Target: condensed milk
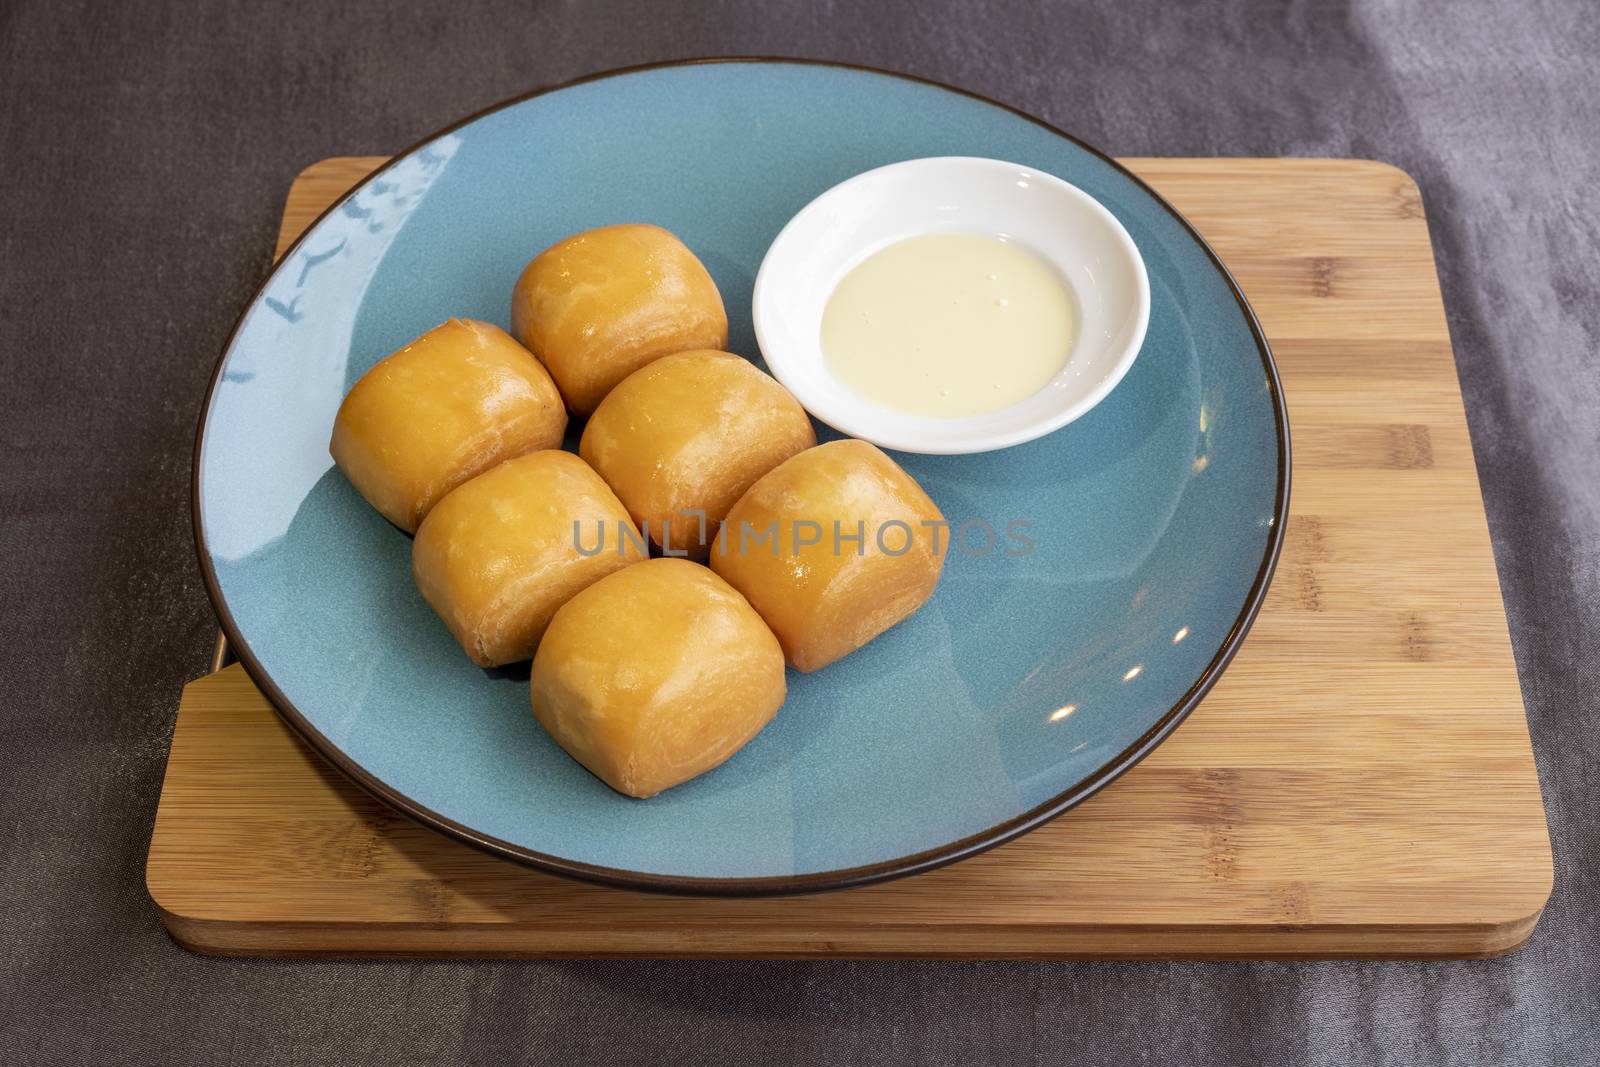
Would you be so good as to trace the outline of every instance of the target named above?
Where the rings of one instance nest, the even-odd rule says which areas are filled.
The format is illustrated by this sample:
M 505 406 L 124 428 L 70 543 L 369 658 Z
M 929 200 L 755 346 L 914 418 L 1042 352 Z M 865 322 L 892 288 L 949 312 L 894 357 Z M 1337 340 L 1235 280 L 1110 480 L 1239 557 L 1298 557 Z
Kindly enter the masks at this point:
M 825 366 L 840 383 L 874 403 L 905 413 L 950 418 L 978 415 L 1009 407 L 1043 389 L 1065 366 L 1077 335 L 1075 298 L 1055 267 L 1011 238 L 981 234 L 930 234 L 902 240 L 871 254 L 846 274 L 827 300 L 820 328 Z

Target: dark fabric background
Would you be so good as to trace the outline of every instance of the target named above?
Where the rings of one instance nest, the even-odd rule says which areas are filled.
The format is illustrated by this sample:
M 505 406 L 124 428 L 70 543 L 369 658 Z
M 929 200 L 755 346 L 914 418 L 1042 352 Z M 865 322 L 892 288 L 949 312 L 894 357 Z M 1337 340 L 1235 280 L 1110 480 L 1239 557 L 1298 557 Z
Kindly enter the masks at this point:
M 1595 299 L 1600 161 L 1600 13 L 1592 2 L 1319 3 L 877 4 L 352 3 L 144 5 L 0 1 L 0 902 L 0 1061 L 12 1063 L 812 1062 L 816 1064 L 1114 1062 L 1581 1064 L 1596 1061 L 1595 867 L 1600 841 L 1589 800 L 1600 779 L 1596 702 L 1600 681 L 1600 306 Z M 1404 166 L 1424 189 L 1557 854 L 1557 892 L 1529 946 L 1507 960 L 1434 964 L 362 962 L 217 961 L 189 955 L 169 942 L 143 889 L 142 869 L 180 685 L 205 669 L 215 630 L 191 550 L 187 494 L 192 432 L 209 370 L 235 317 L 267 270 L 284 191 L 299 168 L 326 155 L 391 152 L 465 113 L 538 85 L 624 64 L 715 53 L 801 54 L 892 67 L 961 85 L 1029 110 L 1117 154 L 1366 156 Z

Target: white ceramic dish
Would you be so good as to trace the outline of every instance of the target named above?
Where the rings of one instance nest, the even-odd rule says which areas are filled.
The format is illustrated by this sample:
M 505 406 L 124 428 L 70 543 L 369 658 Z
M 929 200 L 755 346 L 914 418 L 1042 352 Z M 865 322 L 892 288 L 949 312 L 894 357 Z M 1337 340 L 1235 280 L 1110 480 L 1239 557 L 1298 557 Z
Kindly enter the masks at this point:
M 976 157 L 935 157 L 905 161 L 867 171 L 824 192 L 793 217 L 770 246 L 757 273 L 753 295 L 753 321 L 758 342 L 769 369 L 815 417 L 844 433 L 898 451 L 938 454 L 985 452 L 1030 441 L 1076 420 L 1107 396 L 1131 367 L 1144 340 L 1150 312 L 1150 291 L 1145 266 L 1133 239 L 1108 209 L 1078 187 L 1029 166 Z M 849 389 L 830 374 L 821 349 L 821 320 L 828 298 L 845 274 L 869 255 L 898 240 L 929 233 L 979 233 L 1005 237 L 1034 251 L 1056 267 L 1072 294 L 1079 316 L 1077 337 L 1065 366 L 1043 389 L 1017 404 L 994 412 L 958 418 L 919 416 L 884 408 Z

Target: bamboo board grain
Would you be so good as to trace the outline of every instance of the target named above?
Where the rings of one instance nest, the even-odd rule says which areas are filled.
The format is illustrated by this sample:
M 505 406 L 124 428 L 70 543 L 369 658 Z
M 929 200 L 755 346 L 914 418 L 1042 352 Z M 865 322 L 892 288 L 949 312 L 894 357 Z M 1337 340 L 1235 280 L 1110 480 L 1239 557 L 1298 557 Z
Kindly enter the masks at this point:
M 1250 296 L 1278 357 L 1293 428 L 1296 470 L 1286 545 L 1269 599 L 1241 653 L 1203 706 L 1137 769 L 1068 815 L 1012 843 L 952 867 L 880 886 L 800 898 L 721 900 L 649 896 L 563 881 L 496 860 L 406 821 L 349 785 L 292 735 L 236 666 L 191 683 L 183 695 L 148 863 L 148 887 L 175 939 L 200 951 L 236 954 L 707 956 L 1482 956 L 1510 951 L 1529 935 L 1552 888 L 1549 840 L 1420 195 L 1402 171 L 1370 161 L 1138 158 L 1126 162 L 1173 201 L 1211 241 Z M 382 161 L 373 157 L 319 162 L 296 179 L 285 212 L 279 252 L 328 204 Z

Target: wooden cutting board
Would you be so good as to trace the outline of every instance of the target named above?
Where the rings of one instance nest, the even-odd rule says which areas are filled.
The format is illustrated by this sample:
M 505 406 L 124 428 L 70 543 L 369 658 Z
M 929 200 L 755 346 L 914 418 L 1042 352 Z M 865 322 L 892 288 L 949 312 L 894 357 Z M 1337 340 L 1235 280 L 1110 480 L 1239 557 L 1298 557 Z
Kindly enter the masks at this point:
M 567 882 L 494 859 L 405 820 L 353 788 L 291 734 L 237 666 L 193 682 L 183 694 L 147 867 L 148 888 L 175 939 L 198 951 L 235 954 L 730 956 L 1484 956 L 1510 951 L 1529 935 L 1553 886 L 1549 840 L 1420 195 L 1404 173 L 1376 162 L 1279 159 L 1137 159 L 1124 161 L 1175 203 L 1219 250 L 1255 306 L 1279 360 L 1294 436 L 1293 506 L 1283 556 L 1267 603 L 1237 660 L 1195 714 L 1140 766 L 1076 810 L 1013 843 L 936 872 L 873 887 L 808 897 L 740 900 L 657 897 Z M 280 253 L 323 208 L 383 160 L 350 157 L 323 161 L 298 176 L 285 209 Z

